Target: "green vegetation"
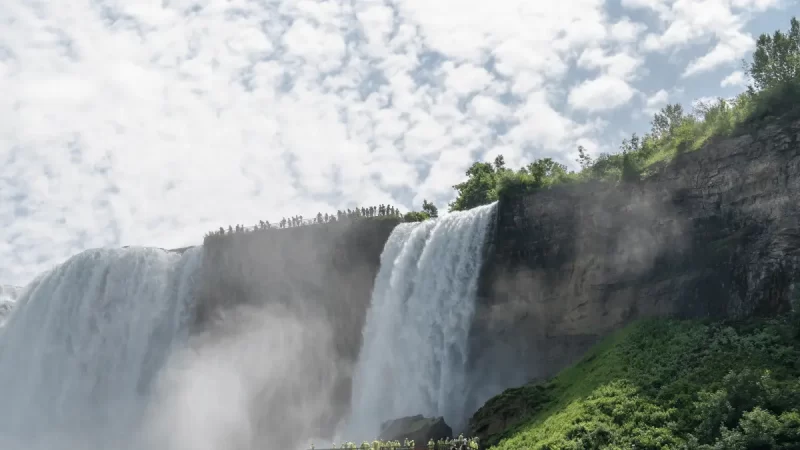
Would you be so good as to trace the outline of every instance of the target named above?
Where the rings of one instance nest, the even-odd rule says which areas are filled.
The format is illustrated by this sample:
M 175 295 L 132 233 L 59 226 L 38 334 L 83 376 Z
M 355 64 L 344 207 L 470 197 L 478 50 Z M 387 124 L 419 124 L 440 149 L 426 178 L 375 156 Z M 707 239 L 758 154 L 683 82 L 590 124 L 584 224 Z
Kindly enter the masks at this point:
M 653 319 L 639 321 L 610 336 L 594 348 L 576 365 L 565 370 L 548 382 L 509 390 L 486 403 L 472 418 L 472 431 L 486 436 L 485 443 L 497 449 L 696 449 L 701 450 L 800 449 L 800 344 L 797 325 L 788 316 L 776 319 L 731 323 L 705 323 L 697 321 L 657 320 Z M 493 422 L 510 419 L 515 423 L 491 434 L 487 432 Z
M 590 180 L 599 180 L 611 182 L 635 182 L 651 175 L 659 165 L 669 161 L 680 153 L 697 150 L 715 138 L 733 136 L 748 132 L 780 117 L 793 118 L 800 116 L 800 23 L 792 17 L 789 32 L 776 31 L 773 35 L 762 34 L 758 39 L 751 63 L 745 65 L 752 82 L 747 91 L 732 99 L 718 99 L 712 103 L 700 103 L 691 114 L 686 112 L 680 104 L 668 104 L 652 118 L 650 131 L 640 137 L 636 133 L 622 141 L 618 154 L 601 154 L 595 159 L 589 156 L 585 148 L 579 146 L 577 161 L 581 168 L 579 172 L 567 171 L 566 167 L 549 158 L 541 159 L 516 170 L 505 167 L 502 155 L 497 157 L 493 163 L 476 162 L 466 172 L 467 180 L 454 186 L 459 196 L 448 206 L 450 211 L 464 210 L 493 202 L 504 196 L 532 192 L 560 184 Z

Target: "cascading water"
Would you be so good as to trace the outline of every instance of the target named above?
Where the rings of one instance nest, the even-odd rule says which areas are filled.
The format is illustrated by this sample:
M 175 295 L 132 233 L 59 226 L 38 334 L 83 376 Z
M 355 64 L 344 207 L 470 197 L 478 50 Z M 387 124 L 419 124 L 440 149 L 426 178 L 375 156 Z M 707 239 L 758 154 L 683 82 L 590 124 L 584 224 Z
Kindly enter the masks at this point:
M 352 414 L 342 436 L 347 439 L 372 439 L 377 436 L 383 421 L 410 415 L 443 416 L 450 425 L 458 428 L 464 421 L 465 366 L 467 359 L 467 338 L 475 307 L 474 303 L 486 231 L 496 207 L 495 203 L 467 211 L 453 213 L 438 219 L 415 224 L 401 224 L 393 232 L 384 248 L 364 331 L 364 341 L 353 382 Z
M 77 255 L 52 270 L 41 275 L 25 288 L 16 303 L 15 310 L 0 331 L 0 447 L 12 450 L 38 448 L 122 448 L 108 440 L 119 438 L 136 426 L 146 405 L 145 399 L 156 372 L 164 363 L 174 344 L 186 338 L 192 279 L 202 260 L 200 248 L 192 248 L 181 254 L 145 248 L 90 250 Z
M 16 303 L 16 299 L 23 288 L 7 285 L 0 285 L 0 326 L 2 326 Z

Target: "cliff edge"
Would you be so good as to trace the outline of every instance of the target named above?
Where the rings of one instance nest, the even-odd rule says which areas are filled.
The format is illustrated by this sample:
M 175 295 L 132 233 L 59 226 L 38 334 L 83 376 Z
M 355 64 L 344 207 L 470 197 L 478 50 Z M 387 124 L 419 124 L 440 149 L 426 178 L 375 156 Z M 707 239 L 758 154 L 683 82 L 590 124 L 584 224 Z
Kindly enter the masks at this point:
M 787 312 L 791 290 L 800 288 L 800 120 L 774 122 L 756 131 L 708 143 L 702 150 L 679 155 L 673 162 L 659 168 L 643 181 L 618 185 L 596 182 L 558 186 L 529 195 L 500 198 L 495 231 L 486 255 L 472 340 L 473 390 L 474 408 L 504 388 L 551 376 L 572 363 L 603 336 L 637 318 L 657 316 L 681 317 L 737 318 Z

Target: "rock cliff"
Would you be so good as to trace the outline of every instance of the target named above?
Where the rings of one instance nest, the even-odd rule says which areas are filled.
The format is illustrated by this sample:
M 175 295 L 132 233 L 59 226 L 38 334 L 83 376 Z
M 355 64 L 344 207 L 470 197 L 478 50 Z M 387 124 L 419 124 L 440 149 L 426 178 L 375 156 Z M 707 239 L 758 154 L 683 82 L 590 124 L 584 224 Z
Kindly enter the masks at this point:
M 332 411 L 322 428 L 330 429 L 349 407 L 351 387 L 351 373 L 361 345 L 362 331 L 375 277 L 379 269 L 380 257 L 384 244 L 399 220 L 388 218 L 375 219 L 359 219 L 327 224 L 233 234 L 206 241 L 197 297 L 195 331 L 227 329 L 225 317 L 233 313 L 233 307 L 266 305 L 279 308 L 307 323 L 316 323 L 329 329 L 316 329 L 320 346 L 329 344 L 332 336 L 335 355 L 330 355 L 337 365 L 335 372 L 327 371 L 324 376 L 336 378 L 336 387 L 330 402 Z M 323 395 L 311 392 L 310 396 Z
M 474 382 L 473 409 L 504 388 L 551 375 L 578 359 L 598 338 L 636 318 L 648 316 L 698 317 L 741 317 L 787 311 L 791 290 L 800 288 L 800 121 L 772 124 L 752 133 L 712 142 L 699 151 L 682 154 L 672 163 L 663 165 L 641 182 L 616 186 L 599 182 L 561 186 L 530 195 L 501 198 L 481 281 L 479 304 L 472 336 Z

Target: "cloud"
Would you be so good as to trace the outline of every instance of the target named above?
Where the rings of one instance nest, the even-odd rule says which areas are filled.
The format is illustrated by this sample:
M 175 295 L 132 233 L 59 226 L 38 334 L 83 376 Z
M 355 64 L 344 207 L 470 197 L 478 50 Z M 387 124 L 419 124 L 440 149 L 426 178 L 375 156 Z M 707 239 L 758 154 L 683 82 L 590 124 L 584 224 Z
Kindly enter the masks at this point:
M 681 76 L 686 77 L 709 71 L 715 68 L 730 62 L 738 60 L 744 55 L 755 47 L 754 41 L 750 36 L 737 32 L 733 32 L 721 39 L 711 51 L 704 55 L 691 61 Z
M 667 105 L 669 98 L 669 94 L 665 89 L 661 89 L 650 96 L 646 99 L 645 106 L 645 111 L 648 115 L 652 115 L 659 111 L 663 106 Z
M 631 21 L 629 17 L 625 16 L 611 26 L 610 30 L 610 34 L 614 40 L 624 43 L 630 43 L 636 40 L 642 32 L 644 32 L 647 28 L 644 24 Z
M 568 103 L 573 108 L 592 112 L 613 109 L 625 104 L 632 99 L 636 91 L 626 82 L 622 79 L 611 75 L 602 75 L 600 77 L 580 83 L 571 90 L 568 99 Z
M 660 21 L 656 24 L 627 15 L 613 16 L 603 0 L 526 1 L 389 0 L 364 2 L 289 0 L 270 2 L 184 0 L 150 3 L 100 1 L 68 5 L 10 0 L 3 6 L 4 25 L 0 31 L 0 85 L 5 87 L 0 109 L 0 282 L 22 285 L 38 273 L 86 248 L 127 245 L 182 246 L 200 243 L 203 233 L 227 224 L 251 224 L 297 214 L 307 216 L 360 205 L 391 203 L 407 211 L 429 198 L 442 207 L 454 197 L 451 185 L 462 180 L 471 161 L 501 152 L 520 164 L 547 154 L 569 164 L 578 142 L 603 142 L 630 124 L 609 122 L 609 113 L 631 107 L 635 94 L 660 89 L 645 77 L 647 42 L 664 49 L 710 43 L 737 31 L 746 21 L 739 15 L 769 7 L 769 2 L 681 1 L 623 0 L 626 9 L 651 11 Z M 699 56 L 691 70 L 699 73 L 746 49 L 745 38 Z M 692 5 L 705 7 L 716 2 L 724 6 L 690 15 Z
M 743 71 L 735 71 L 727 76 L 721 81 L 720 86 L 723 87 L 744 86 L 748 83 L 745 75 Z
M 744 30 L 747 22 L 754 14 L 781 6 L 779 0 L 621 0 L 622 6 L 634 10 L 644 10 L 655 14 L 661 24 L 661 30 L 649 33 L 642 43 L 642 50 L 649 52 L 661 52 L 685 50 L 699 43 L 712 43 L 711 48 L 704 54 L 692 57 L 682 74 L 683 77 L 689 77 L 737 62 L 754 48 L 754 38 Z

